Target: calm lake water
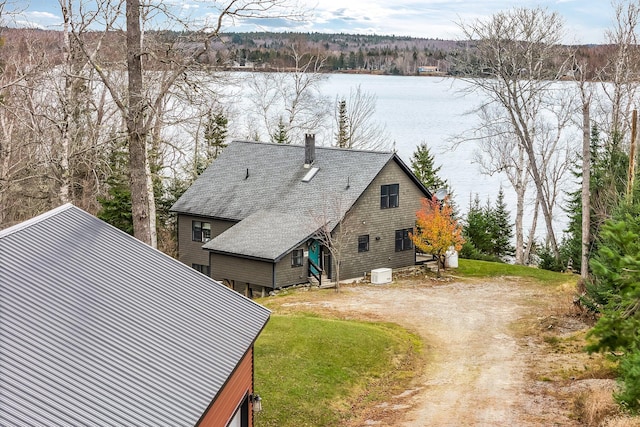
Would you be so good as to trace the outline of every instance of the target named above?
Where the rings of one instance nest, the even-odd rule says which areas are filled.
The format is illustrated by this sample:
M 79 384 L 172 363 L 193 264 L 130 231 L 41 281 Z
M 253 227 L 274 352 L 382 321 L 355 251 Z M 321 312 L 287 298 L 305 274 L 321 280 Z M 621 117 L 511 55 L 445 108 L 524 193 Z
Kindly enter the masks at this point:
M 363 91 L 377 95 L 375 120 L 385 125 L 391 141 L 395 141 L 395 148 L 401 158 L 409 165 L 411 156 L 420 143 L 426 142 L 435 158 L 435 164 L 441 166 L 439 176 L 449 182 L 454 192 L 455 201 L 463 215 L 467 210 L 470 198 L 478 194 L 483 204 L 490 198 L 493 204 L 501 185 L 505 192 L 505 200 L 513 215 L 515 211 L 515 195 L 506 177 L 500 175 L 488 176 L 480 173 L 478 165 L 473 163 L 473 157 L 476 146 L 473 142 L 463 143 L 453 150 L 453 138 L 462 135 L 470 135 L 479 120 L 471 111 L 483 102 L 483 96 L 476 93 L 470 94 L 461 92 L 467 83 L 450 78 L 433 77 L 332 74 L 321 86 L 322 93 L 332 100 L 339 96 L 348 97 L 350 91 L 359 85 Z M 559 238 L 568 219 L 560 206 L 555 209 L 555 231 Z M 545 236 L 544 223 L 540 221 L 537 228 L 539 237 Z M 527 213 L 525 220 L 525 232 L 529 230 L 531 214 Z M 573 189 L 575 184 L 568 181 L 565 188 Z
M 453 150 L 453 139 L 461 135 L 469 135 L 478 123 L 477 116 L 470 112 L 485 100 L 481 94 L 461 93 L 466 83 L 450 78 L 406 76 L 347 75 L 333 74 L 322 90 L 333 99 L 337 95 L 348 96 L 350 89 L 360 85 L 362 89 L 377 96 L 376 120 L 384 123 L 400 157 L 408 164 L 418 144 L 426 142 L 435 158 L 436 165 L 441 165 L 439 176 L 450 183 L 454 191 L 454 197 L 462 213 L 466 212 L 470 198 L 478 194 L 483 204 L 489 196 L 493 204 L 501 185 L 505 192 L 505 199 L 514 218 L 516 198 L 507 177 L 499 175 L 488 176 L 481 173 L 477 164 L 473 164 L 473 155 L 477 148 L 474 142 L 463 143 Z M 558 238 L 566 226 L 567 214 L 558 206 L 555 210 L 555 230 Z M 544 224 L 541 220 L 537 227 L 537 233 L 540 238 L 545 234 Z M 567 177 L 566 189 L 573 190 L 577 184 L 571 182 L 571 177 Z M 525 219 L 525 232 L 529 228 L 532 216 L 529 212 Z M 533 198 L 534 192 L 528 191 Z

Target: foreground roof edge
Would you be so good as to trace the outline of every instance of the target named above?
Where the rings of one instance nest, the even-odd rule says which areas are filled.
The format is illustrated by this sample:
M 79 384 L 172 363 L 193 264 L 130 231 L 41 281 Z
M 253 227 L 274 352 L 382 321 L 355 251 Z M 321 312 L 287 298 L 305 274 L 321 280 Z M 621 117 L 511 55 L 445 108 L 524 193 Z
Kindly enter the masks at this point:
M 132 239 L 139 245 L 146 250 L 154 251 L 158 254 L 169 259 L 173 262 L 185 267 L 190 268 L 176 259 L 161 251 L 148 245 L 131 235 L 89 213 L 71 203 L 67 203 L 30 219 L 0 231 L 0 238 L 2 238 L 21 231 L 39 223 L 71 209 L 79 211 L 83 214 L 94 218 L 100 221 L 106 226 Z M 252 304 L 266 311 L 270 318 L 271 310 L 261 305 L 238 292 L 238 295 Z M 223 287 L 224 285 L 210 277 L 203 275 Z
M 67 203 L 24 221 L 14 225 L 6 229 L 0 231 L 0 238 L 2 238 L 9 235 L 22 230 L 47 219 L 67 210 L 71 208 L 77 208 L 71 203 Z

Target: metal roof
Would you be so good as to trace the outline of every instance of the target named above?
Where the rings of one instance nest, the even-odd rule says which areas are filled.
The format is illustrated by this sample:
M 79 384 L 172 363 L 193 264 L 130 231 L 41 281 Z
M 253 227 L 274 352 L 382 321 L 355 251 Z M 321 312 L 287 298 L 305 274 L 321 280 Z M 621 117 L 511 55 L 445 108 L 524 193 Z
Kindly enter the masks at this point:
M 83 425 L 169 426 L 194 425 L 214 399 L 267 322 L 270 313 L 267 309 L 71 205 L 66 205 L 38 217 L 0 232 L 0 425 L 78 426 Z

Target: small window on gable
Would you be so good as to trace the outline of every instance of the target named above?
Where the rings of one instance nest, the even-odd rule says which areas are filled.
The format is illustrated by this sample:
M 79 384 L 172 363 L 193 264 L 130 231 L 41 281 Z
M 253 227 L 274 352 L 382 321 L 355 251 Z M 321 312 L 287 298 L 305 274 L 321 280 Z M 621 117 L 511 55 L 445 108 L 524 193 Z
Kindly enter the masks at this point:
M 358 236 L 358 252 L 365 252 L 369 251 L 369 235 L 362 235 Z
M 303 265 L 303 261 L 304 253 L 303 249 L 296 249 L 292 251 L 291 256 L 291 266 L 294 267 L 299 267 Z
M 208 222 L 196 221 L 192 221 L 192 240 L 200 242 L 208 242 L 211 238 L 211 224 Z
M 382 185 L 381 190 L 380 205 L 381 209 L 391 208 L 395 208 L 399 206 L 399 184 L 389 184 L 387 185 Z

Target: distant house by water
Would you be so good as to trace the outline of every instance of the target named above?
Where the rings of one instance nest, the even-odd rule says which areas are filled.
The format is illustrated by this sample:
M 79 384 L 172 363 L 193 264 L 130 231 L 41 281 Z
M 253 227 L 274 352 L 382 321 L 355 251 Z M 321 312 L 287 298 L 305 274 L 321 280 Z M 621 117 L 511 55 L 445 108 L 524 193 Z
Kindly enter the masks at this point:
M 253 426 L 253 405 L 257 400 L 253 388 L 253 344 L 271 315 L 267 309 L 70 204 L 64 206 L 0 232 L 0 424 L 4 426 L 206 426 L 210 427 Z
M 419 66 L 418 69 L 418 74 L 431 75 L 436 75 L 443 74 L 439 66 L 435 65 L 426 65 L 424 66 Z

